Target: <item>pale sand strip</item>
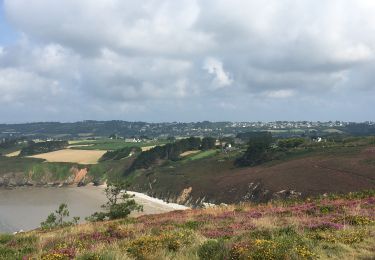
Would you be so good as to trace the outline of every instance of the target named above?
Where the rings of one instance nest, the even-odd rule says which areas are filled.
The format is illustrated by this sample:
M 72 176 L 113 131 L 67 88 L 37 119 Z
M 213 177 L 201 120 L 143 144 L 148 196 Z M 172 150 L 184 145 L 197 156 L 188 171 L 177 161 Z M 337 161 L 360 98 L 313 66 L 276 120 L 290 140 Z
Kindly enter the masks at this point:
M 145 194 L 137 192 L 129 191 L 127 191 L 128 194 L 133 195 L 134 195 L 136 199 L 146 200 L 147 201 L 154 204 L 158 204 L 162 206 L 162 207 L 169 208 L 175 210 L 184 210 L 189 209 L 189 207 L 175 203 L 168 203 L 160 199 L 151 197 Z

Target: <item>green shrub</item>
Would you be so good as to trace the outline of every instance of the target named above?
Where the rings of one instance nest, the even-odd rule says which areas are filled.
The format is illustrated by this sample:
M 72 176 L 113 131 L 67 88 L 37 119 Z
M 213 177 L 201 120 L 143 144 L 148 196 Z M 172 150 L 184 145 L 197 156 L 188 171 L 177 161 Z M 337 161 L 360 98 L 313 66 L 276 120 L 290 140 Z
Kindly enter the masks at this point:
M 201 222 L 195 221 L 189 221 L 185 222 L 182 226 L 184 228 L 195 230 L 197 230 L 202 224 Z
M 17 251 L 8 247 L 1 245 L 0 246 L 0 259 L 16 259 L 17 253 Z
M 330 205 L 323 205 L 325 206 L 320 206 L 320 207 L 319 209 L 322 214 L 328 214 L 334 211 L 334 207 Z
M 3 244 L 5 244 L 12 240 L 14 236 L 10 234 L 0 234 L 0 245 Z
M 221 240 L 208 240 L 199 247 L 198 251 L 198 255 L 200 259 L 205 260 L 214 260 L 225 259 L 228 254 L 228 251 L 224 244 L 225 243 Z
M 347 215 L 347 216 L 340 217 L 335 219 L 334 222 L 344 224 L 348 224 L 352 225 L 357 226 L 371 225 L 375 223 L 375 221 L 368 217 L 364 216 L 351 215 Z

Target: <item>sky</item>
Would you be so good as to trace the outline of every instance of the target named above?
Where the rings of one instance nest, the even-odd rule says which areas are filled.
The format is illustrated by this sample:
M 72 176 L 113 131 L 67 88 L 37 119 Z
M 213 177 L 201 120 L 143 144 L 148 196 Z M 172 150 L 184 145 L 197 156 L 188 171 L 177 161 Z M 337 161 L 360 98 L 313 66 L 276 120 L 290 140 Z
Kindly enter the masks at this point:
M 209 120 L 214 121 L 334 120 L 353 121 L 375 121 L 375 1 L 371 0 L 224 0 L 94 0 L 0 0 L 0 123 L 10 123 L 44 121 L 118 120 L 158 122 L 174 121 L 185 122 Z

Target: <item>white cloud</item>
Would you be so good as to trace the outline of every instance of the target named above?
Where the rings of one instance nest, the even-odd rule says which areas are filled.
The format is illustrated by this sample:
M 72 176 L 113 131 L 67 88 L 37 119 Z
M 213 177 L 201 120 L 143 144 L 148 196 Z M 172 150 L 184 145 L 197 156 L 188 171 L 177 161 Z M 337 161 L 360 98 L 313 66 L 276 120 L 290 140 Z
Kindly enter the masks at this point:
M 33 73 L 25 71 L 14 69 L 0 69 L 0 91 L 3 95 L 0 95 L 0 102 L 9 103 L 13 102 L 20 103 L 30 104 L 31 103 L 40 103 L 41 106 L 44 101 L 59 94 L 61 92 L 59 84 L 57 81 L 45 79 Z
M 273 98 L 287 98 L 291 97 L 295 95 L 295 91 L 290 89 L 280 89 L 282 90 L 268 91 L 267 91 L 264 93 L 266 97 Z
M 221 87 L 225 87 L 231 85 L 233 81 L 230 76 L 229 73 L 224 70 L 222 62 L 215 58 L 210 57 L 205 60 L 204 64 L 203 69 L 207 70 L 208 73 L 214 75 L 214 85 L 220 88 Z
M 18 42 L 11 44 L 0 43 L 0 88 L 3 93 L 0 103 L 9 102 L 20 102 L 27 106 L 32 103 L 43 114 L 43 104 L 35 105 L 39 97 L 54 106 L 56 111 L 70 111 L 69 107 L 77 106 L 84 115 L 99 114 L 104 117 L 123 113 L 134 114 L 134 107 L 142 108 L 139 115 L 153 115 L 156 106 L 165 113 L 178 114 L 174 108 L 178 101 L 185 116 L 190 113 L 189 106 L 206 107 L 206 102 L 217 104 L 235 104 L 237 111 L 248 111 L 250 105 L 242 100 L 256 98 L 262 100 L 272 99 L 273 104 L 297 95 L 302 98 L 328 102 L 320 93 L 335 93 L 334 98 L 349 99 L 365 90 L 367 98 L 375 94 L 375 89 L 373 72 L 375 68 L 375 4 L 369 0 L 341 0 L 323 1 L 271 0 L 266 2 L 253 0 L 183 0 L 179 1 L 169 0 L 134 1 L 130 0 L 65 0 L 32 0 L 4 0 L 4 10 L 9 23 L 21 36 Z M 231 106 L 216 106 L 224 111 Z M 87 102 L 75 103 L 75 100 L 86 100 Z M 223 97 L 230 97 L 231 101 L 225 101 Z M 336 111 L 343 111 L 344 107 L 338 107 Z M 248 120 L 246 112 L 242 116 Z M 337 102 L 338 106 L 346 102 Z M 26 96 L 34 98 L 29 101 Z M 75 98 L 66 99 L 69 95 Z

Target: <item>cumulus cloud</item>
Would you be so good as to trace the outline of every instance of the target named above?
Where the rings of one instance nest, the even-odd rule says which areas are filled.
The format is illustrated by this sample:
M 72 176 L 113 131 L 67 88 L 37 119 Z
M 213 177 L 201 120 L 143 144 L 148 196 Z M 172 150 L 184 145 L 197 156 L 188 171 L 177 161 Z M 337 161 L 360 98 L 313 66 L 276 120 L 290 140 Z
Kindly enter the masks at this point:
M 227 72 L 224 70 L 222 62 L 216 59 L 211 57 L 206 59 L 205 63 L 203 68 L 210 74 L 214 75 L 214 85 L 218 87 L 224 87 L 232 84 L 232 80 Z
M 0 98 L 0 104 L 6 104 L 20 121 L 37 117 L 24 114 L 25 107 L 29 107 L 44 120 L 112 119 L 111 118 L 155 121 L 219 119 L 216 115 L 219 110 L 224 120 L 315 119 L 341 119 L 356 120 L 354 111 L 366 111 L 368 98 L 375 97 L 374 71 L 375 67 L 375 3 L 370 0 L 342 0 L 322 1 L 272 0 L 267 2 L 254 0 L 224 0 L 190 1 L 156 0 L 135 2 L 131 0 L 66 1 L 50 0 L 4 0 L 2 7 L 8 23 L 19 38 L 12 42 L 0 42 L 0 90 L 3 94 Z M 317 118 L 316 110 L 327 108 L 332 113 L 321 113 L 322 118 Z M 283 101 L 293 100 L 289 114 Z M 6 119 L 7 111 L 0 111 L 0 117 Z M 367 119 L 375 119 L 373 114 L 365 112 Z M 250 110 L 265 111 L 249 115 Z M 281 106 L 285 113 L 279 114 Z

